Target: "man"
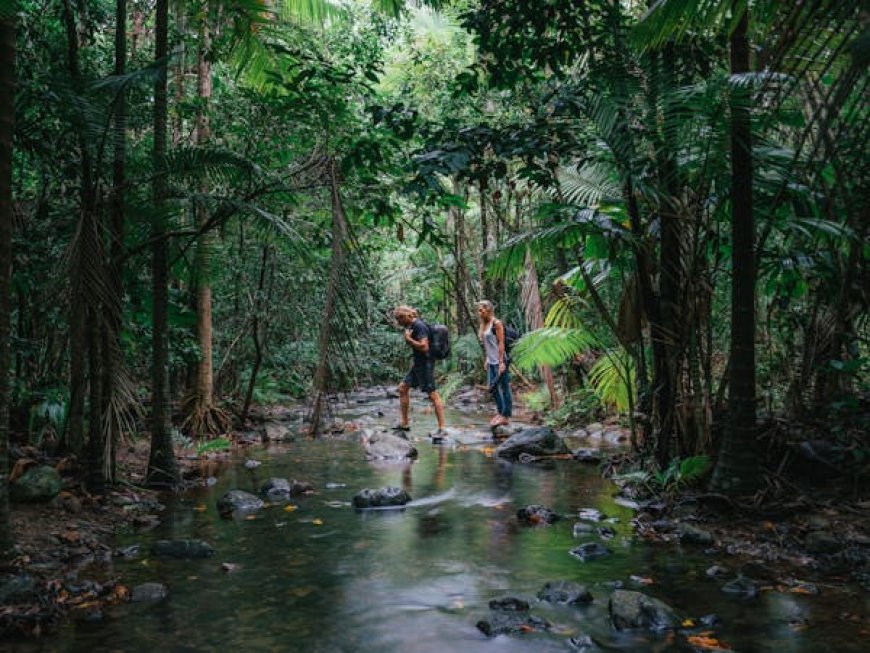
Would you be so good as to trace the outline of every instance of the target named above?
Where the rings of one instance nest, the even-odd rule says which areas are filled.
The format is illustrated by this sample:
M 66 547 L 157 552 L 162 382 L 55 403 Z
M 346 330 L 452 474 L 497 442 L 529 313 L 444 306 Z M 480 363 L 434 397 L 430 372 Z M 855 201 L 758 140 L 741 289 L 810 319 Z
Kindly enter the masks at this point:
M 412 368 L 398 387 L 400 401 L 401 421 L 393 429 L 402 432 L 410 431 L 409 419 L 410 399 L 410 388 L 419 388 L 428 395 L 430 401 L 433 405 L 438 424 L 438 430 L 432 434 L 434 440 L 444 439 L 445 434 L 445 423 L 443 403 L 437 391 L 434 376 L 434 361 L 429 355 L 429 330 L 425 322 L 419 318 L 416 310 L 408 306 L 400 305 L 393 312 L 398 323 L 403 327 L 405 342 L 412 348 L 413 356 Z

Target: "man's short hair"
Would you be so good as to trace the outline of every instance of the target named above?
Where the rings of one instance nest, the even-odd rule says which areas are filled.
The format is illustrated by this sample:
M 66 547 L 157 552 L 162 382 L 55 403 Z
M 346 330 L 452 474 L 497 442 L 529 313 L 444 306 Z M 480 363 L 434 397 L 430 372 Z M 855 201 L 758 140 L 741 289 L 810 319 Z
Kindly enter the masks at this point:
M 398 317 L 401 315 L 406 315 L 415 319 L 418 315 L 417 310 L 410 306 L 406 305 L 399 305 L 394 309 L 393 313 L 394 317 Z

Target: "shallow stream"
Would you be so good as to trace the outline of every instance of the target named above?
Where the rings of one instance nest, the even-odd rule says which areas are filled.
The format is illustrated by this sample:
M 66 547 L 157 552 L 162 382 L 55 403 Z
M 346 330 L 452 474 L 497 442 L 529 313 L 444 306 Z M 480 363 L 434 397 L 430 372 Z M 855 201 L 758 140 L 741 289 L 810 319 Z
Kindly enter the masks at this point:
M 734 565 L 733 561 L 674 546 L 653 546 L 632 537 L 632 510 L 614 503 L 614 486 L 600 478 L 596 468 L 567 460 L 527 465 L 506 463 L 491 457 L 492 443 L 474 433 L 487 416 L 453 412 L 449 422 L 462 429 L 468 445 L 434 446 L 424 437 L 432 418 L 418 415 L 412 438 L 418 438 L 419 460 L 409 465 L 368 464 L 356 439 L 303 440 L 275 449 L 250 449 L 245 456 L 263 462 L 257 470 L 245 470 L 243 456 L 220 475 L 218 482 L 169 501 L 161 525 L 151 532 L 120 537 L 119 546 L 139 543 L 146 553 L 155 539 L 194 538 L 207 540 L 219 552 L 211 560 L 156 560 L 145 553 L 132 561 L 116 559 L 113 572 L 130 585 L 154 580 L 169 586 L 170 598 L 157 605 L 129 604 L 114 609 L 101 624 L 71 624 L 37 646 L 15 647 L 16 651 L 110 652 L 121 651 L 293 651 L 316 653 L 444 653 L 530 653 L 573 650 L 569 639 L 590 634 L 600 650 L 645 651 L 689 650 L 680 638 L 615 633 L 609 626 L 607 603 L 614 581 L 664 600 L 686 619 L 715 613 L 723 623 L 710 635 L 737 651 L 865 651 L 864 643 L 846 638 L 836 617 L 845 606 L 829 604 L 826 594 L 810 597 L 773 590 L 752 601 L 729 598 L 704 573 L 712 564 Z M 217 515 L 216 501 L 233 487 L 254 491 L 270 476 L 310 481 L 317 492 L 293 501 L 294 511 L 276 503 L 250 519 L 226 520 Z M 474 625 L 489 615 L 488 600 L 509 595 L 528 599 L 532 614 L 547 619 L 553 626 L 549 632 L 487 638 Z M 595 508 L 613 520 L 614 538 L 603 542 L 613 553 L 608 558 L 583 563 L 567 552 L 578 543 L 571 531 L 579 508 Z M 393 485 L 405 488 L 414 499 L 404 510 L 357 513 L 348 504 L 358 489 Z M 574 608 L 538 602 L 535 595 L 547 581 L 570 580 L 586 584 L 596 599 L 590 606 Z M 515 518 L 517 508 L 534 503 L 546 505 L 568 517 L 550 527 L 522 527 Z M 396 400 L 378 403 L 353 403 L 349 416 L 368 414 L 383 426 L 396 415 Z M 222 571 L 222 562 L 238 565 L 233 572 Z

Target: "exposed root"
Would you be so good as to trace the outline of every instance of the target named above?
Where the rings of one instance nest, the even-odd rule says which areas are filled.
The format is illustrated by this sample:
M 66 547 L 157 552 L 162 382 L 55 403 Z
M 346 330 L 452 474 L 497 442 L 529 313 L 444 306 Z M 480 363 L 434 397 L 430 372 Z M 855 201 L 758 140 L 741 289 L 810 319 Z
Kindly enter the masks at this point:
M 201 439 L 210 439 L 230 432 L 232 428 L 232 419 L 229 413 L 221 408 L 213 405 L 204 405 L 197 401 L 195 397 L 191 397 L 184 404 L 183 408 L 185 415 L 181 425 L 182 431 L 194 438 Z

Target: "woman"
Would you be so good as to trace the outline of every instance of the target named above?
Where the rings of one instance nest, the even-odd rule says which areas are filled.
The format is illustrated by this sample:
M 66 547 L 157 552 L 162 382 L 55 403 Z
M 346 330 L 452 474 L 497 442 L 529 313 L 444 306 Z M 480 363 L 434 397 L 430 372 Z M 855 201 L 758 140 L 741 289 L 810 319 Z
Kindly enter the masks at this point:
M 512 400 L 508 367 L 505 345 L 505 329 L 503 323 L 494 316 L 494 304 L 487 299 L 476 303 L 480 322 L 479 329 L 479 337 L 483 345 L 485 353 L 485 364 L 488 375 L 488 383 L 490 391 L 494 396 L 498 412 L 490 422 L 490 426 L 508 425 L 512 413 Z

